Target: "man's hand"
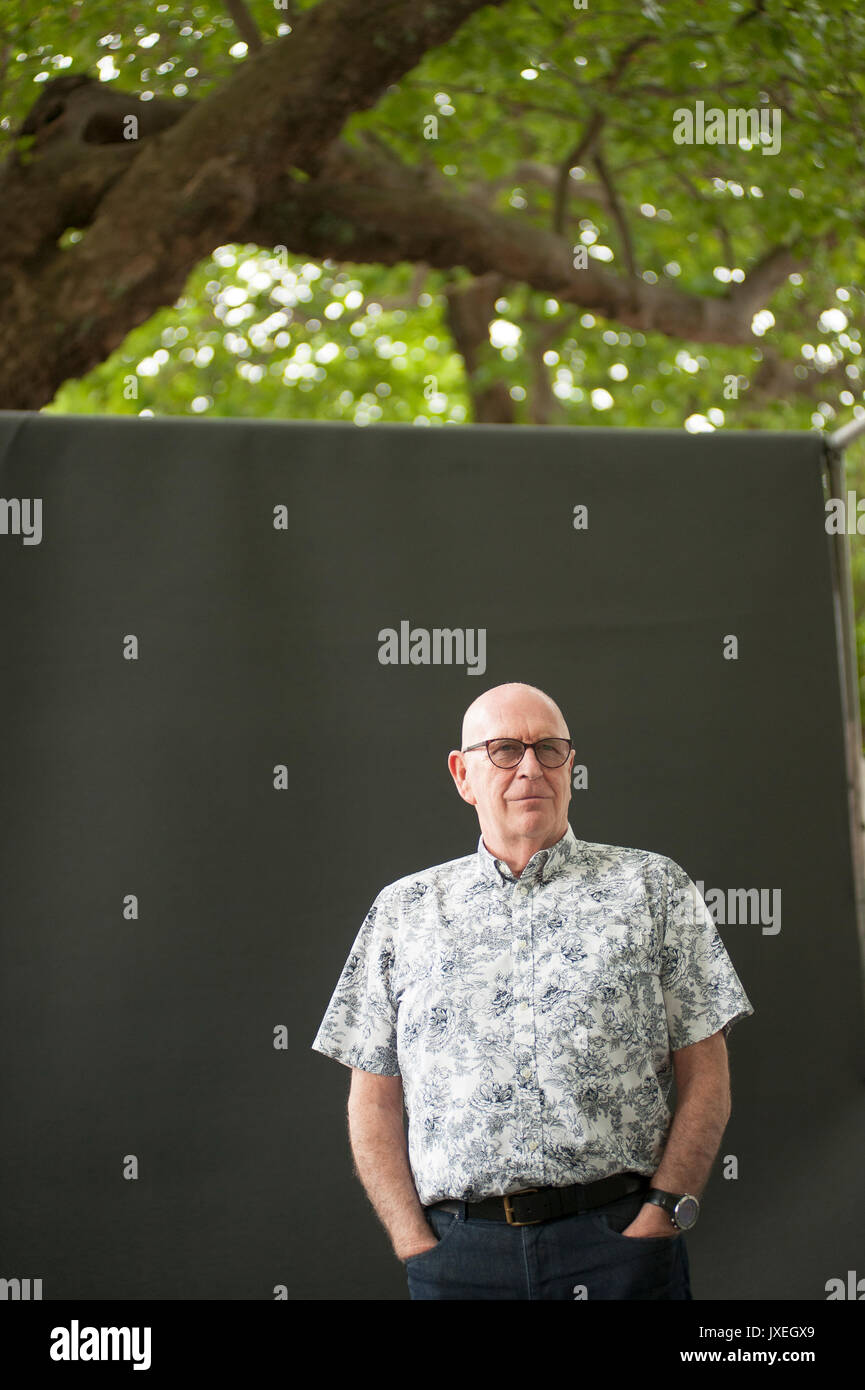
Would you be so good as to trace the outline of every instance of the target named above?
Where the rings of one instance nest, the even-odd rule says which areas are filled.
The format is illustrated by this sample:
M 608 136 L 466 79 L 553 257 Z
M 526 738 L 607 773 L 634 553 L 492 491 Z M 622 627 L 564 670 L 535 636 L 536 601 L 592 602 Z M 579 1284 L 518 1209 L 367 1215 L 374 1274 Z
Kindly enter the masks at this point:
M 678 1231 L 669 1214 L 662 1208 L 653 1203 L 645 1203 L 634 1220 L 620 1234 L 636 1238 L 642 1237 L 673 1236 L 677 1235 Z

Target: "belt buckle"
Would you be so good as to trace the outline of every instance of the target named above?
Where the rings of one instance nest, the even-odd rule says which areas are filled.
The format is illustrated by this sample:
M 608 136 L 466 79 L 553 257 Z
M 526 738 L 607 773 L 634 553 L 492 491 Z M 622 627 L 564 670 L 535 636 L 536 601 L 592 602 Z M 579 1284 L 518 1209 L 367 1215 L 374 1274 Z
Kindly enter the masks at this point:
M 511 1202 L 511 1197 L 516 1196 L 523 1195 L 523 1193 L 538 1192 L 538 1188 L 532 1187 L 509 1194 L 503 1196 L 503 1200 L 506 1218 L 507 1223 L 516 1226 L 522 1226 L 530 1224 L 541 1224 L 544 1218 L 539 1218 L 529 1221 L 519 1221 L 514 1218 Z

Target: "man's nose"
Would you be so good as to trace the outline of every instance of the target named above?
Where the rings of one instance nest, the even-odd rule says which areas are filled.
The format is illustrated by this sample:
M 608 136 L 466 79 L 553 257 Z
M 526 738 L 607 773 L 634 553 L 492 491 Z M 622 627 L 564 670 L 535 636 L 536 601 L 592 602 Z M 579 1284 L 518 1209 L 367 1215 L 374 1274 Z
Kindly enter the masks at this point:
M 519 770 L 526 775 L 531 776 L 543 775 L 543 768 L 536 756 L 535 749 L 527 747 L 519 766 Z

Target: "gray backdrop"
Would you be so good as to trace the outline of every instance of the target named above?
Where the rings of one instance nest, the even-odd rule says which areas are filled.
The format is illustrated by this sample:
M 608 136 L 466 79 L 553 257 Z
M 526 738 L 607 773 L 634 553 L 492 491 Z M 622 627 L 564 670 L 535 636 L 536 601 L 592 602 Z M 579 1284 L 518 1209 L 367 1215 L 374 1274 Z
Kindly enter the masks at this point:
M 0 414 L 3 498 L 42 498 L 41 543 L 0 534 L 4 634 L 2 822 L 2 1277 L 43 1278 L 43 1299 L 272 1299 L 278 1285 L 293 1299 L 406 1299 L 405 1276 L 353 1173 L 344 1117 L 350 1071 L 310 1047 L 364 913 L 381 887 L 406 873 L 474 850 L 479 828 L 445 769 L 466 704 L 490 685 L 515 678 L 545 687 L 562 706 L 590 782 L 570 803 L 576 835 L 669 854 L 706 888 L 782 890 L 781 931 L 745 920 L 718 927 L 756 1011 L 730 1034 L 733 1113 L 690 1248 L 695 1299 L 825 1299 L 826 1280 L 865 1268 L 863 1029 L 828 541 L 824 527 L 821 442 L 817 435 L 379 425 L 4 414 Z M 378 632 L 406 620 L 415 628 L 486 629 L 486 671 L 453 665 L 381 665 Z M 739 638 L 738 660 L 722 659 L 726 634 Z M 588 506 L 588 529 L 573 528 L 576 505 Z M 738 1159 L 738 1178 L 724 1178 L 725 1155 Z

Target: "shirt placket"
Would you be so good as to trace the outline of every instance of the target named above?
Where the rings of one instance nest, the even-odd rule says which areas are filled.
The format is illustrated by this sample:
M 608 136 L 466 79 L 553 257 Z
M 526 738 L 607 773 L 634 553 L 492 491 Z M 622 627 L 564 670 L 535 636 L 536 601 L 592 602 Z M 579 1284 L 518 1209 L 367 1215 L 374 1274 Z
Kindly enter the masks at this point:
M 519 1168 L 532 1180 L 541 1180 L 543 1164 L 540 1139 L 541 1131 L 541 1102 L 537 1062 L 535 1031 L 534 931 L 539 889 L 537 884 L 521 878 L 517 880 L 512 889 L 512 929 L 514 1024 L 514 1051 L 516 1083 L 514 1090 L 514 1149 Z

